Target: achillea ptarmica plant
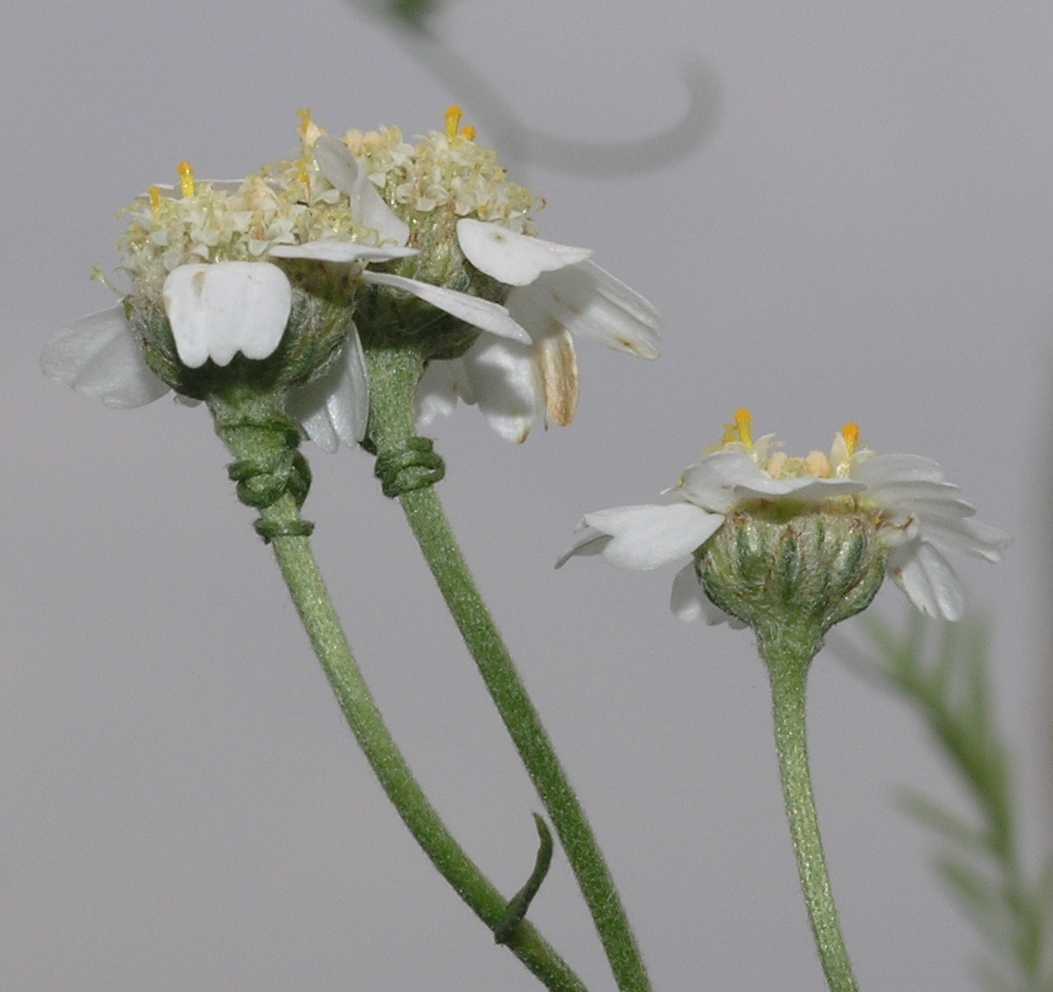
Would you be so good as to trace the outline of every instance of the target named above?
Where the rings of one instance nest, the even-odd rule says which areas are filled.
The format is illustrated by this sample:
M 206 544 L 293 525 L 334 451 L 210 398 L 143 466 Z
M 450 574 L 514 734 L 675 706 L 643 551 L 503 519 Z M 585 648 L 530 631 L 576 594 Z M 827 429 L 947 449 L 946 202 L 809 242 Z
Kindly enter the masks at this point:
M 935 461 L 912 454 L 880 454 L 863 445 L 857 424 L 848 424 L 836 434 L 829 453 L 815 450 L 802 457 L 789 457 L 772 434 L 753 440 L 751 413 L 739 410 L 720 443 L 681 475 L 668 504 L 619 507 L 585 514 L 574 546 L 559 560 L 560 565 L 576 554 L 601 553 L 618 566 L 646 570 L 691 555 L 674 582 L 671 607 L 680 619 L 706 618 L 711 624 L 725 620 L 767 628 L 785 617 L 808 618 L 819 637 L 832 625 L 866 607 L 888 574 L 922 613 L 948 620 L 959 620 L 964 608 L 964 592 L 944 552 L 964 551 L 996 563 L 1008 540 L 1004 533 L 975 519 L 975 507 L 966 502 Z
M 325 133 L 303 112 L 298 154 L 234 181 L 200 181 L 184 162 L 176 186 L 152 186 L 125 211 L 126 229 L 120 241 L 121 270 L 131 283 L 116 306 L 77 322 L 44 347 L 44 373 L 112 407 L 139 407 L 173 390 L 190 406 L 203 402 L 234 460 L 227 468 L 239 499 L 258 513 L 254 529 L 272 549 L 298 613 L 350 726 L 394 805 L 432 862 L 502 944 L 553 990 L 585 987 L 525 917 L 551 862 L 552 835 L 536 816 L 541 847 L 528 883 L 507 901 L 460 848 L 419 786 L 389 732 L 353 657 L 310 548 L 313 526 L 300 515 L 312 476 L 299 446 L 305 434 L 327 451 L 359 442 L 374 455 L 384 494 L 398 498 L 563 843 L 621 988 L 648 988 L 646 971 L 601 849 L 466 566 L 432 487 L 445 470 L 429 439 L 414 436 L 416 391 L 427 364 L 457 366 L 491 421 L 520 440 L 545 406 L 569 423 L 578 390 L 571 331 L 605 333 L 617 347 L 654 357 L 654 309 L 586 260 L 589 252 L 537 239 L 529 215 L 539 204 L 527 190 L 509 181 L 493 152 L 480 148 L 454 111 L 445 130 L 408 146 L 394 128 L 341 141 Z M 521 323 L 504 304 L 515 292 L 580 265 L 559 305 L 569 312 L 562 324 L 533 332 L 528 314 Z M 522 385 L 529 404 L 525 422 L 516 410 Z M 581 295 L 582 280 L 600 287 L 599 299 Z
M 823 969 L 832 992 L 858 992 L 827 874 L 808 766 L 806 727 L 806 686 L 809 669 L 829 627 L 865 609 L 889 574 L 922 613 L 948 620 L 959 619 L 964 607 L 961 585 L 943 552 L 964 551 L 997 562 L 1008 540 L 1001 531 L 975 520 L 975 511 L 934 461 L 911 454 L 879 454 L 862 444 L 858 425 L 848 423 L 836 434 L 829 453 L 815 450 L 802 457 L 787 456 L 772 434 L 754 440 L 750 411 L 739 409 L 721 440 L 666 493 L 673 501 L 662 505 L 623 506 L 585 514 L 575 544 L 558 560 L 557 567 L 576 555 L 600 555 L 625 568 L 647 570 L 688 557 L 673 583 L 672 611 L 682 619 L 706 618 L 752 628 L 771 681 L 776 743 L 786 808 L 803 891 Z

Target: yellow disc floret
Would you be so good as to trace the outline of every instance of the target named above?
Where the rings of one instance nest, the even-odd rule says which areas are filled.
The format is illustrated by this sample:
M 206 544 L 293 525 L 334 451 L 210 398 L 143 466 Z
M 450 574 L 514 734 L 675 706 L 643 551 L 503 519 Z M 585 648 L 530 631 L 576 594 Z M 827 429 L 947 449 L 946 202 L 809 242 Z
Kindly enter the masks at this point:
M 829 453 L 814 449 L 803 456 L 787 455 L 774 435 L 769 434 L 754 439 L 752 414 L 747 408 L 741 408 L 735 412 L 732 422 L 725 424 L 720 443 L 706 450 L 707 455 L 723 450 L 739 451 L 748 454 L 755 464 L 773 479 L 786 479 L 804 477 L 825 478 L 846 478 L 850 476 L 854 456 L 864 450 L 859 425 L 853 422 L 847 423 L 835 436 L 833 445 Z
M 457 137 L 463 117 L 463 111 L 461 107 L 455 104 L 450 106 L 447 110 L 445 116 L 445 130 L 447 138 L 452 141 Z
M 733 421 L 725 426 L 721 444 L 741 444 L 748 448 L 752 448 L 753 443 L 752 430 L 752 414 L 748 408 L 740 408 L 735 412 Z
M 464 113 L 461 107 L 454 105 L 446 112 L 443 130 L 431 132 L 413 144 L 406 142 L 399 128 L 387 127 L 372 131 L 350 130 L 343 139 L 350 151 L 365 167 L 371 180 L 398 215 L 413 225 L 467 217 L 500 222 L 520 233 L 535 234 L 530 215 L 545 203 L 524 187 L 510 180 L 495 151 L 476 143 L 477 132 L 473 126 L 463 126 Z
M 194 197 L 196 189 L 196 182 L 193 168 L 189 162 L 184 160 L 179 165 L 177 170 L 180 178 L 181 193 L 183 197 L 188 199 Z
M 861 435 L 859 425 L 854 422 L 849 422 L 844 425 L 841 430 L 849 455 L 854 455 L 859 447 Z

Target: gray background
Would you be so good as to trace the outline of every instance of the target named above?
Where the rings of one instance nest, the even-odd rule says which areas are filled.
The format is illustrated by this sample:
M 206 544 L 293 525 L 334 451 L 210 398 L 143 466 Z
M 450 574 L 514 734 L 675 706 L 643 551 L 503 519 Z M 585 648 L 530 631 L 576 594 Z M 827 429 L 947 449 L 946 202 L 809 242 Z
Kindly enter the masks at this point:
M 462 410 L 437 433 L 450 470 L 442 491 L 474 567 L 608 851 L 659 989 L 817 989 L 821 982 L 800 902 L 777 786 L 764 675 L 746 634 L 677 624 L 665 611 L 671 573 L 632 575 L 589 560 L 554 575 L 550 564 L 584 509 L 652 499 L 744 403 L 797 450 L 826 445 L 838 424 L 857 418 L 874 447 L 931 453 L 1016 543 L 1003 566 L 962 563 L 975 606 L 995 619 L 999 703 L 1020 762 L 1032 850 L 1048 841 L 1047 593 L 1049 327 L 1053 326 L 1052 8 L 1047 3 L 908 0 L 861 4 L 666 0 L 617 8 L 607 0 L 461 1 L 436 18 L 435 32 L 536 131 L 601 146 L 568 162 L 557 140 L 515 149 L 533 186 L 548 197 L 543 234 L 596 247 L 598 259 L 660 303 L 667 319 L 665 358 L 649 365 L 582 344 L 584 390 L 579 423 L 512 448 L 491 437 L 476 412 Z M 494 96 L 464 91 L 442 48 L 414 48 L 366 11 L 334 0 L 308 3 L 104 0 L 95 4 L 21 4 L 8 11 L 0 46 L 3 332 L 0 417 L 5 425 L 0 559 L 0 987 L 9 992 L 223 989 L 533 989 L 533 981 L 486 933 L 429 867 L 381 794 L 345 728 L 246 509 L 235 502 L 206 415 L 165 401 L 135 413 L 111 412 L 40 378 L 35 359 L 45 338 L 71 317 L 110 303 L 86 278 L 90 263 L 114 264 L 115 210 L 186 157 L 205 175 L 232 176 L 293 150 L 298 106 L 334 129 L 398 122 L 409 134 L 437 126 L 452 98 L 490 113 Z M 403 747 L 465 845 L 508 892 L 519 886 L 533 856 L 532 793 L 394 505 L 380 496 L 366 455 L 312 456 L 317 481 L 308 506 L 325 570 L 367 674 Z M 869 992 L 965 988 L 974 941 L 925 868 L 930 839 L 891 808 L 892 787 L 906 782 L 951 799 L 956 790 L 911 713 L 825 654 L 814 672 L 813 753 L 829 858 L 861 981 Z M 612 986 L 565 863 L 558 861 L 531 914 L 597 990 Z M 636 160 L 601 148 L 661 133 L 689 112 L 680 66 L 692 58 L 700 132 L 678 132 L 673 162 L 620 176 Z M 879 602 L 898 619 L 900 595 L 890 588 Z M 483 141 L 502 131 L 494 117 L 480 122 Z

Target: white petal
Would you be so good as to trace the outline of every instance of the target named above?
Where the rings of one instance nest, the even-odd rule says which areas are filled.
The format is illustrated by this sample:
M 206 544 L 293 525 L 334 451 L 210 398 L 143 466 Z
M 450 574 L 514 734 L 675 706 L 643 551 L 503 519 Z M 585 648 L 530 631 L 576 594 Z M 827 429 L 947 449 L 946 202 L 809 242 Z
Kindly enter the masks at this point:
M 589 526 L 582 522 L 576 530 L 576 537 L 571 547 L 558 558 L 554 568 L 559 569 L 574 556 L 591 556 L 600 554 L 611 541 L 611 537 Z
M 385 248 L 328 238 L 295 245 L 276 245 L 266 253 L 271 257 L 291 259 L 309 259 L 336 263 L 363 262 L 380 262 L 409 257 L 419 254 L 416 249 L 405 247 L 391 247 Z
M 612 563 L 629 569 L 650 570 L 692 553 L 715 533 L 724 522 L 723 515 L 708 513 L 689 502 L 667 505 L 653 505 L 618 507 L 586 514 L 584 520 L 587 525 L 614 538 L 602 552 Z
M 909 454 L 887 453 L 889 454 L 875 454 L 853 460 L 850 476 L 873 487 L 902 482 L 942 482 L 944 477 L 941 467 L 933 460 L 920 456 Z
M 786 499 L 798 502 L 816 502 L 863 491 L 866 487 L 863 483 L 851 480 L 819 479 L 806 476 L 789 479 L 773 479 L 760 469 L 749 455 L 740 451 L 720 451 L 706 457 L 686 470 L 674 492 L 679 492 L 696 504 L 713 511 L 726 512 L 737 502 L 753 499 L 779 500 Z
M 705 614 L 705 605 L 708 601 L 697 573 L 695 562 L 691 561 L 678 572 L 673 581 L 670 602 L 670 608 L 673 615 L 682 621 L 688 622 L 697 620 Z
M 888 568 L 894 579 L 917 609 L 926 615 L 951 621 L 960 619 L 964 611 L 964 596 L 958 577 L 944 557 L 931 545 L 919 539 L 893 551 L 889 558 Z
M 997 528 L 973 519 L 936 519 L 932 517 L 922 517 L 918 524 L 919 530 L 926 540 L 948 550 L 963 551 L 993 563 L 1000 562 L 1003 552 L 1011 542 L 1009 535 Z
M 553 271 L 584 261 L 592 255 L 590 250 L 560 244 L 521 234 L 498 224 L 463 218 L 457 222 L 458 241 L 465 256 L 474 267 L 507 285 L 523 286 L 533 282 L 541 273 Z
M 55 336 L 45 347 L 41 356 L 41 368 L 46 375 L 88 396 L 101 400 L 105 405 L 116 408 L 134 408 L 151 402 L 166 393 L 169 389 L 147 366 L 141 345 L 129 328 L 121 304 L 81 318 Z
M 525 330 L 514 320 L 503 306 L 471 295 L 396 275 L 367 271 L 362 274 L 363 281 L 376 285 L 384 285 L 407 292 L 475 327 L 500 337 L 527 344 L 531 339 Z
M 180 359 L 189 368 L 201 367 L 209 358 L 220 366 L 226 366 L 239 350 L 249 359 L 263 359 L 272 354 L 282 338 L 291 308 L 291 287 L 285 274 L 275 265 L 265 262 L 221 262 L 212 264 L 194 264 L 179 266 L 168 275 L 163 288 L 163 299 Z
M 758 483 L 735 487 L 735 495 L 741 499 L 755 498 L 759 499 L 784 500 L 798 502 L 820 502 L 824 500 L 862 492 L 867 488 L 863 483 L 851 480 L 828 479 L 803 477 L 791 479 L 771 479 L 766 477 Z
M 647 300 L 590 260 L 545 275 L 528 286 L 515 289 L 509 294 L 507 305 L 512 315 L 538 338 L 555 323 L 573 334 L 596 339 L 610 347 L 641 358 L 654 359 L 659 355 L 659 313 Z
M 409 227 L 388 206 L 370 180 L 366 170 L 355 158 L 343 143 L 328 135 L 321 135 L 314 146 L 315 159 L 323 175 L 337 189 L 349 197 L 355 222 L 377 231 L 382 239 L 400 245 L 405 244 L 409 237 Z
M 883 505 L 894 506 L 908 506 L 917 502 L 942 502 L 951 503 L 959 501 L 960 488 L 949 483 L 926 480 L 912 480 L 908 481 L 885 482 L 867 485 L 868 496 Z
M 416 399 L 416 422 L 419 429 L 423 429 L 439 418 L 452 414 L 459 400 L 469 404 L 475 404 L 475 397 L 468 380 L 467 373 L 462 359 L 450 360 L 434 360 L 429 363 L 417 387 Z
M 532 349 L 520 344 L 481 336 L 464 356 L 463 362 L 470 388 L 490 426 L 504 439 L 517 443 L 523 443 L 537 424 L 543 419 L 544 403 L 543 388 Z
M 684 496 L 705 509 L 718 512 L 727 512 L 735 503 L 735 487 L 744 485 L 756 487 L 764 485 L 769 479 L 744 451 L 719 451 L 705 457 L 698 463 L 687 468 L 673 492 L 682 492 Z
M 325 375 L 295 392 L 288 401 L 288 413 L 300 421 L 309 438 L 327 453 L 334 453 L 341 442 L 350 446 L 362 440 L 365 436 L 369 412 L 369 391 L 367 369 L 357 329 L 353 326 L 338 361 Z

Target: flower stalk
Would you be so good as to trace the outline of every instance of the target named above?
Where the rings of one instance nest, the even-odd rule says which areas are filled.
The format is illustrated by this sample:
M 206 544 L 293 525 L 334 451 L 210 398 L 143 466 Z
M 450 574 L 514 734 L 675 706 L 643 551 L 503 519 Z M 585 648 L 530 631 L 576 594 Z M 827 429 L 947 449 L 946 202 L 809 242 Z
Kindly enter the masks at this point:
M 398 497 L 417 542 L 554 826 L 592 916 L 619 989 L 623 992 L 648 992 L 650 984 L 639 948 L 610 872 L 579 799 L 571 785 L 497 627 L 476 586 L 432 483 L 443 474 L 419 457 L 421 440 L 415 436 L 414 395 L 425 365 L 422 356 L 412 344 L 366 341 L 371 391 L 369 438 L 378 458 L 378 475 L 383 475 L 386 493 Z M 403 466 L 400 471 L 380 472 L 382 466 Z
M 303 494 L 293 483 L 279 493 L 285 466 L 297 457 L 294 439 L 274 420 L 277 412 L 265 396 L 238 394 L 210 400 L 218 433 L 236 458 L 231 473 L 239 485 L 239 499 L 258 508 L 257 532 L 271 545 L 289 593 L 348 724 L 389 799 L 429 859 L 475 914 L 551 992 L 587 992 L 585 985 L 530 923 L 522 919 L 514 928 L 507 928 L 509 903 L 459 845 L 425 795 L 391 735 L 353 655 L 312 552 L 309 539 L 311 528 L 301 517 L 299 507 Z
M 766 638 L 758 641 L 769 670 L 773 702 L 775 741 L 786 810 L 803 894 L 822 967 L 831 992 L 859 992 L 843 937 L 826 865 L 812 786 L 807 749 L 806 713 L 806 690 L 808 673 L 814 653 L 814 644 L 786 639 Z

